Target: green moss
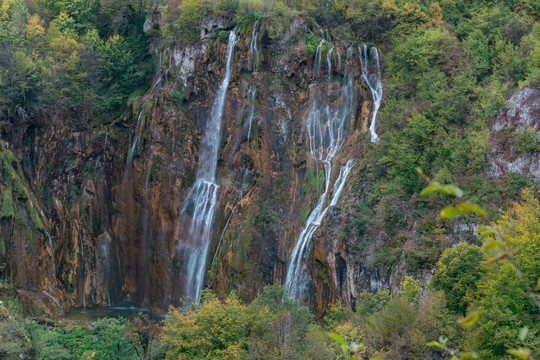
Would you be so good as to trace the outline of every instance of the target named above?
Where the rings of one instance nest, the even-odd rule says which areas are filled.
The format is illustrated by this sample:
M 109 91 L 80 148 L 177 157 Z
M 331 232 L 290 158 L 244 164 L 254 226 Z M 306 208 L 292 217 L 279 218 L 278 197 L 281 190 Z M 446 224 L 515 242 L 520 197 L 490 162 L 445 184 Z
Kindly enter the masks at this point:
M 26 247 L 28 252 L 32 252 L 34 248 L 34 234 L 31 227 L 29 226 L 25 226 L 26 238 Z
M 14 217 L 15 215 L 15 211 L 12 194 L 10 190 L 9 189 L 5 189 L 3 193 L 2 207 L 2 211 L 0 215 L 2 217 Z
M 310 213 L 310 209 L 309 205 L 305 204 L 301 209 L 301 222 L 302 226 L 305 226 L 307 219 Z
M 0 256 L 4 256 L 6 252 L 6 250 L 4 240 L 3 238 L 0 238 Z
M 25 206 L 30 218 L 30 219 L 36 228 L 37 229 L 42 231 L 44 228 L 43 224 L 39 216 L 37 209 L 29 202 L 27 202 Z

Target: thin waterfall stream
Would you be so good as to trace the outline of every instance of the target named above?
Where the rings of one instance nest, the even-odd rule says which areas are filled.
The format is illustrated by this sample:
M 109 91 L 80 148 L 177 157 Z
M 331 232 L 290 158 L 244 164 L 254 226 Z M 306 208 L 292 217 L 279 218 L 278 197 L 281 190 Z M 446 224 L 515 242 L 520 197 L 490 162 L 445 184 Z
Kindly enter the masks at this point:
M 79 225 L 79 235 L 81 251 L 81 276 L 82 292 L 83 304 L 83 308 L 86 309 L 86 305 L 85 286 L 85 274 L 86 268 L 85 270 L 84 253 L 84 248 L 82 234 L 82 225 Z
M 65 314 L 63 309 L 57 299 L 48 292 L 47 291 L 43 291 L 43 293 L 49 297 L 56 305 L 59 309 L 62 316 Z M 50 286 L 49 289 L 50 291 Z
M 216 172 L 225 100 L 230 78 L 234 48 L 237 41 L 236 33 L 233 29 L 229 35 L 225 76 L 217 92 L 200 146 L 197 177 L 181 211 L 181 216 L 191 216 L 191 221 L 186 238 L 178 242 L 177 251 L 183 253 L 185 258 L 182 270 L 185 275 L 185 295 L 197 304 L 200 300 L 201 292 L 203 286 L 211 240 L 211 231 L 217 199 L 218 186 L 216 182 Z
M 360 57 L 362 77 L 364 78 L 371 92 L 373 101 L 373 107 L 370 127 L 369 128 L 371 138 L 371 142 L 379 143 L 379 138 L 376 132 L 376 120 L 378 111 L 382 100 L 383 92 L 380 64 L 378 51 L 376 47 L 371 47 L 371 56 L 368 56 L 368 47 L 364 44 L 362 48 L 358 47 Z M 370 60 L 374 63 L 375 71 L 369 71 Z

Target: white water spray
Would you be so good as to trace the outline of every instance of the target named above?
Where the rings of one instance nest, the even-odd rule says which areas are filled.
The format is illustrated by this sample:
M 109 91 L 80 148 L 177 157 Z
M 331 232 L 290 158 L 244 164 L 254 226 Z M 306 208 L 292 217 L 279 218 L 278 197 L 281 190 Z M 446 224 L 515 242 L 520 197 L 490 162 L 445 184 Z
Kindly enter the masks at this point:
M 252 146 L 250 144 L 250 136 L 251 132 L 252 124 L 254 118 L 255 102 L 256 88 L 252 89 L 248 89 L 248 97 L 250 100 L 251 106 L 250 104 L 250 109 L 248 121 L 249 126 L 248 127 L 248 131 L 247 138 L 248 146 Z
M 211 230 L 217 198 L 218 185 L 216 183 L 216 172 L 225 100 L 231 74 L 231 66 L 234 47 L 237 41 L 236 34 L 234 30 L 229 35 L 225 76 L 217 92 L 211 111 L 211 116 L 207 124 L 200 146 L 198 168 L 196 181 L 191 190 L 181 211 L 181 215 L 191 215 L 189 233 L 185 242 L 178 244 L 177 249 L 186 253 L 186 262 L 183 267 L 183 272 L 186 276 L 185 287 L 185 295 L 192 299 L 195 303 L 199 302 L 203 285 L 211 239 Z
M 368 47 L 364 44 L 362 48 L 358 47 L 360 58 L 362 75 L 369 87 L 372 94 L 373 102 L 373 107 L 371 123 L 369 129 L 372 142 L 379 143 L 379 138 L 376 132 L 376 120 L 378 111 L 382 100 L 383 90 L 379 57 L 378 51 L 376 47 L 371 47 L 371 60 L 368 54 Z M 369 71 L 369 64 L 370 60 L 374 62 L 375 71 Z
M 351 69 L 352 63 L 352 47 L 347 50 L 347 65 L 345 77 L 348 81 L 341 89 L 341 104 L 333 110 L 330 103 L 330 81 L 328 85 L 326 94 L 322 94 L 319 86 L 319 94 L 315 95 L 306 123 L 310 142 L 310 150 L 311 156 L 316 162 L 323 161 L 325 176 L 324 192 L 319 198 L 314 208 L 308 217 L 306 224 L 297 241 L 288 262 L 285 284 L 291 298 L 299 299 L 305 293 L 311 278 L 306 270 L 313 235 L 320 225 L 329 208 L 337 203 L 345 184 L 348 175 L 356 161 L 350 160 L 341 168 L 337 179 L 334 184 L 330 203 L 325 206 L 330 189 L 330 184 L 332 173 L 332 160 L 342 145 L 346 124 L 353 111 L 354 90 Z M 331 73 L 330 55 L 326 57 L 329 70 L 329 80 Z M 320 58 L 320 54 L 318 50 L 315 59 L 316 65 Z
M 59 309 L 62 316 L 65 314 L 63 309 L 60 304 L 57 300 L 56 298 L 46 291 L 43 291 L 45 295 L 47 295 L 56 305 Z
M 106 291 L 108 303 L 108 306 L 111 306 L 111 302 L 109 290 L 110 271 L 110 267 L 109 248 L 110 244 L 107 242 L 108 243 L 103 243 L 101 247 L 105 262 L 104 278 L 106 286 Z
M 253 72 L 256 69 L 258 61 L 258 53 L 257 44 L 258 30 L 257 26 L 258 26 L 259 19 L 257 19 L 253 26 L 251 42 L 250 43 L 250 57 L 252 64 L 252 68 Z

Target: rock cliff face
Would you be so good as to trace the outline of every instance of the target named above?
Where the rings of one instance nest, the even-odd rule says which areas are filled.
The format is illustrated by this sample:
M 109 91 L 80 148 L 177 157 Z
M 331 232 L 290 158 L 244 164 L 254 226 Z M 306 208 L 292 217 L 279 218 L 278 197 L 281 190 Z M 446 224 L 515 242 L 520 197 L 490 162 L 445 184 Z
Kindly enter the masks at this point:
M 160 48 L 160 67 L 148 92 L 119 119 L 100 128 L 93 127 L 89 121 L 67 121 L 63 114 L 55 114 L 39 123 L 19 124 L 12 134 L 10 142 L 2 144 L 2 171 L 12 173 L 20 189 L 9 188 L 10 199 L 4 194 L 0 253 L 3 277 L 19 287 L 33 291 L 53 311 L 72 306 L 101 306 L 128 300 L 162 313 L 170 305 L 179 305 L 184 294 L 182 264 L 177 251 L 178 241 L 189 226 L 179 215 L 196 177 L 199 148 L 218 88 L 224 76 L 228 45 L 219 32 L 232 30 L 232 24 L 222 19 L 211 19 L 203 24 L 200 42 L 189 45 L 170 44 Z M 322 165 L 311 157 L 307 118 L 319 87 L 327 88 L 329 107 L 338 106 L 346 72 L 345 55 L 350 44 L 338 40 L 329 46 L 320 46 L 316 53 L 306 50 L 306 35 L 314 26 L 299 18 L 277 34 L 262 21 L 240 27 L 232 61 L 232 70 L 224 107 L 216 179 L 219 186 L 211 233 L 212 241 L 205 271 L 205 286 L 215 289 L 221 295 L 233 290 L 246 299 L 252 299 L 267 284 L 284 283 L 288 259 L 308 216 L 323 191 Z M 370 146 L 368 130 L 372 106 L 371 93 L 362 75 L 358 48 L 353 50 L 349 69 L 354 91 L 351 112 L 346 121 L 343 143 L 332 161 L 334 165 L 330 186 L 335 182 L 341 167 L 350 159 L 356 159 L 339 201 L 331 207 L 313 237 L 307 269 L 313 283 L 304 298 L 321 315 L 328 303 L 338 298 L 353 306 L 356 292 L 388 286 L 389 274 L 384 274 L 368 259 L 358 258 L 357 253 L 362 244 L 362 236 L 346 237 L 343 230 L 352 219 L 361 187 L 356 180 L 365 169 L 362 158 Z M 320 77 L 316 76 L 318 55 L 321 60 Z M 154 14 L 148 21 L 148 30 L 156 20 Z M 333 70 L 328 74 L 328 57 Z

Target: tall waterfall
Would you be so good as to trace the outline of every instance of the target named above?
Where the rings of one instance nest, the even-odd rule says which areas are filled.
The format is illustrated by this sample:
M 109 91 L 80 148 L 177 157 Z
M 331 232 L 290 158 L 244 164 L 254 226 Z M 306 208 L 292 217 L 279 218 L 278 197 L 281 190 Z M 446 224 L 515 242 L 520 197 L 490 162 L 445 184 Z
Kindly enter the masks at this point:
M 354 90 L 352 74 L 350 70 L 353 64 L 352 57 L 352 47 L 347 50 L 347 65 L 345 77 L 348 81 L 340 90 L 341 103 L 333 109 L 330 102 L 331 88 L 331 74 L 332 70 L 331 49 L 327 55 L 328 73 L 328 84 L 326 93 L 322 93 L 322 87 L 319 86 L 307 118 L 307 128 L 309 137 L 311 158 L 317 163 L 323 161 L 325 176 L 325 183 L 324 190 L 307 220 L 304 228 L 299 236 L 288 262 L 285 284 L 289 292 L 289 297 L 298 299 L 304 294 L 311 279 L 305 268 L 310 251 L 312 236 L 318 228 L 330 207 L 335 205 L 339 199 L 349 173 L 356 161 L 350 160 L 341 168 L 337 179 L 334 183 L 330 203 L 325 207 L 330 189 L 330 185 L 332 174 L 332 160 L 336 153 L 341 148 L 347 121 L 351 116 L 353 109 Z M 315 56 L 315 76 L 319 75 L 322 54 L 320 48 L 325 40 L 321 40 Z
M 362 75 L 369 87 L 372 94 L 373 102 L 373 107 L 371 123 L 369 129 L 371 137 L 371 141 L 376 143 L 379 142 L 379 138 L 376 132 L 376 117 L 382 100 L 383 90 L 379 57 L 378 51 L 376 47 L 371 47 L 371 57 L 368 56 L 368 47 L 364 44 L 362 48 L 358 47 L 360 58 Z M 369 65 L 371 59 L 375 68 L 374 71 L 369 71 Z
M 188 195 L 185 203 L 181 211 L 181 215 L 191 215 L 191 221 L 189 233 L 184 242 L 179 243 L 178 250 L 186 254 L 185 264 L 183 264 L 183 272 L 186 276 L 185 287 L 185 294 L 195 302 L 199 302 L 203 285 L 211 239 L 211 230 L 217 198 L 218 186 L 216 182 L 216 172 L 225 100 L 231 74 L 231 65 L 234 47 L 237 41 L 236 34 L 234 30 L 229 35 L 225 76 L 217 92 L 211 111 L 211 116 L 207 122 L 205 132 L 202 139 L 199 154 L 198 168 L 196 181 Z

